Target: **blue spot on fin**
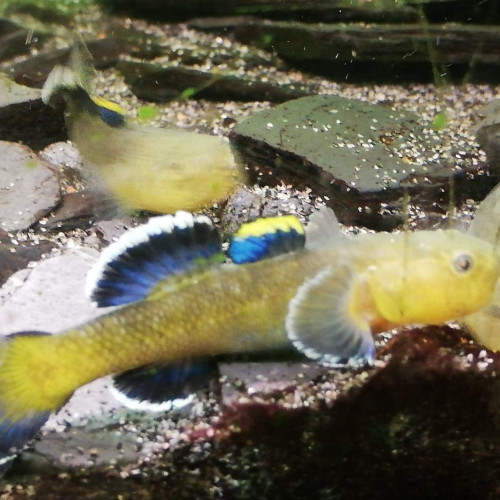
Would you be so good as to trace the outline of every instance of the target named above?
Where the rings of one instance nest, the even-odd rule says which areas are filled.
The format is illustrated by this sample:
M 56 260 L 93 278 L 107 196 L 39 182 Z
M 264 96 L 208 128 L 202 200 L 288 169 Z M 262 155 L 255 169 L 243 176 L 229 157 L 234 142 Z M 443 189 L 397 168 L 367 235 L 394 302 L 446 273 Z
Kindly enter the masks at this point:
M 116 242 L 108 247 L 102 254 L 101 259 L 89 273 L 87 280 L 87 292 L 90 297 L 100 307 L 121 305 L 146 298 L 154 286 L 168 277 L 183 274 L 225 261 L 225 256 L 222 252 L 219 232 L 207 217 L 194 215 L 187 212 L 177 212 L 176 214 L 153 218 L 146 224 L 128 231 Z
M 98 105 L 99 114 L 103 122 L 112 127 L 121 127 L 125 125 L 125 116 L 111 109 Z
M 303 248 L 305 244 L 305 237 L 304 230 L 299 220 L 294 216 L 283 216 L 279 217 L 262 218 L 257 220 L 243 225 L 233 236 L 230 243 L 228 254 L 235 263 L 240 264 L 255 262 L 264 259 L 287 253 Z
M 133 409 L 155 410 L 167 411 L 173 408 L 178 408 L 187 404 L 194 393 L 208 387 L 211 376 L 217 373 L 217 364 L 215 360 L 209 358 L 193 361 L 184 361 L 166 364 L 151 364 L 115 375 L 113 379 L 115 396 L 127 406 Z

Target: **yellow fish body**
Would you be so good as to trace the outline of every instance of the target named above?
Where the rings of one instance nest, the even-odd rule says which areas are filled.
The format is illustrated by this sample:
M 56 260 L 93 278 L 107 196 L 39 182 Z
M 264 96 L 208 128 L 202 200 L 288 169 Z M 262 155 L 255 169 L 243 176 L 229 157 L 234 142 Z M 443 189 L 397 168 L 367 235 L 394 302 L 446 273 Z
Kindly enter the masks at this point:
M 75 144 L 91 171 L 125 207 L 163 213 L 173 212 L 180 209 L 197 210 L 228 197 L 242 180 L 243 175 L 227 140 L 219 137 L 176 129 L 163 129 L 133 124 L 127 120 L 123 109 L 116 104 L 101 98 L 91 98 L 87 90 L 89 69 L 85 69 L 86 62 L 80 53 L 86 49 L 78 45 L 74 49 L 69 66 L 56 66 L 49 75 L 42 91 L 42 99 L 47 104 L 53 104 L 62 94 L 66 107 L 66 120 L 69 136 Z
M 492 244 L 454 230 L 390 234 L 367 234 L 349 238 L 342 236 L 332 211 L 324 210 L 312 216 L 304 243 L 304 230 L 294 217 L 264 219 L 245 225 L 234 236 L 228 253 L 237 264 L 222 265 L 219 234 L 206 217 L 180 212 L 175 215 L 153 218 L 148 224 L 130 231 L 103 252 L 102 260 L 90 275 L 90 295 L 100 306 L 124 305 L 119 309 L 58 335 L 15 334 L 0 346 L 0 451 L 6 454 L 11 446 L 18 447 L 33 435 L 52 411 L 57 410 L 80 385 L 109 374 L 127 372 L 145 366 L 164 366 L 168 371 L 184 360 L 206 359 L 221 354 L 283 348 L 291 344 L 311 358 L 329 366 L 344 362 L 370 360 L 374 352 L 372 333 L 408 323 L 441 323 L 470 314 L 489 302 L 500 272 L 497 255 Z

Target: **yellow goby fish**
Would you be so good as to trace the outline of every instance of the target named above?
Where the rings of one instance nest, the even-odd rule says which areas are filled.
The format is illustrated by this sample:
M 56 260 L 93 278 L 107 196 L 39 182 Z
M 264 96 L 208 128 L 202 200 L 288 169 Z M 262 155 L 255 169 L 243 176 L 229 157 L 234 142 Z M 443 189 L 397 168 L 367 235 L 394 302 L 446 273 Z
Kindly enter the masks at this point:
M 130 398 L 145 399 L 140 386 L 151 388 L 155 379 L 171 390 L 171 399 L 186 395 L 184 387 L 193 377 L 204 378 L 204 371 L 197 363 L 216 355 L 284 348 L 291 344 L 312 359 L 327 365 L 372 359 L 374 352 L 372 333 L 410 323 L 442 323 L 468 315 L 489 303 L 500 272 L 496 251 L 492 244 L 454 230 L 423 231 L 394 234 L 365 234 L 350 238 L 343 236 L 333 213 L 326 209 L 313 214 L 306 234 L 295 216 L 262 219 L 246 225 L 234 235 L 228 252 L 236 264 L 220 264 L 223 259 L 219 234 L 208 218 L 179 211 L 176 215 L 153 218 L 146 225 L 133 229 L 103 252 L 101 261 L 89 275 L 89 295 L 99 306 L 122 305 L 122 307 L 82 325 L 53 336 L 31 332 L 15 334 L 0 344 L 0 451 L 4 455 L 33 436 L 51 412 L 58 410 L 78 387 L 102 376 L 116 374 L 117 387 Z M 185 360 L 194 360 L 192 365 L 183 365 Z
M 82 43 L 76 43 L 67 66 L 56 66 L 49 75 L 42 90 L 43 103 L 54 105 L 63 99 L 65 104 L 65 118 L 69 136 L 81 154 L 91 175 L 107 188 L 126 207 L 161 213 L 170 213 L 180 209 L 197 210 L 228 197 L 243 179 L 242 172 L 227 140 L 223 138 L 174 128 L 166 129 L 137 125 L 128 121 L 122 107 L 103 98 L 92 98 L 88 91 L 89 81 L 93 68 L 89 67 L 90 55 Z

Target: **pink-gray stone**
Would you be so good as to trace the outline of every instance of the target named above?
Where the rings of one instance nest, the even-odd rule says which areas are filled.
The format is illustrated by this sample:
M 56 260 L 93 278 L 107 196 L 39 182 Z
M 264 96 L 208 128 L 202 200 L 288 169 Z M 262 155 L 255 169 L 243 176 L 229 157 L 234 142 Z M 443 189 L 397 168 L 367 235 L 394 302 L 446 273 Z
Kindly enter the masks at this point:
M 9 231 L 23 230 L 28 228 L 49 212 L 59 203 L 60 197 L 59 179 L 34 152 L 27 147 L 19 144 L 0 141 L 0 228 Z

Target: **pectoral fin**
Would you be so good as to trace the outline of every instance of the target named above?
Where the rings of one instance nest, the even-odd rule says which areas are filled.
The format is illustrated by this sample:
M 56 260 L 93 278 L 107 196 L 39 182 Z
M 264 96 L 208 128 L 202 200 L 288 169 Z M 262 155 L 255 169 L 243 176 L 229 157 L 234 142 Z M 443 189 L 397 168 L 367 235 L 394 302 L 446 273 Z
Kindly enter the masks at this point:
M 354 299 L 356 280 L 353 270 L 347 265 L 342 265 L 337 267 L 330 266 L 323 269 L 301 286 L 289 305 L 286 321 L 286 328 L 288 337 L 295 347 L 308 357 L 326 365 L 333 365 L 369 361 L 373 358 L 374 350 L 374 344 L 369 325 L 363 318 L 359 318 L 354 315 L 351 303 Z

